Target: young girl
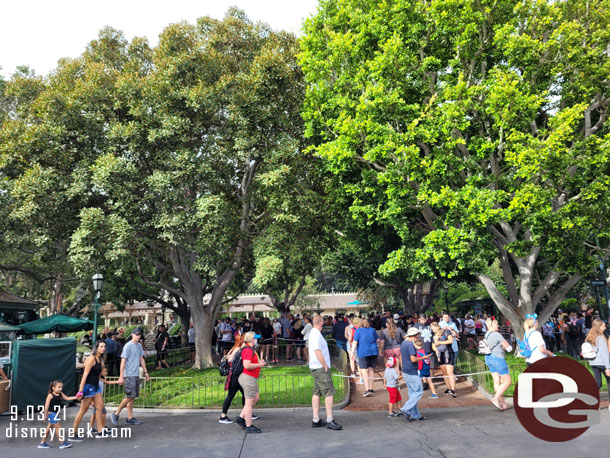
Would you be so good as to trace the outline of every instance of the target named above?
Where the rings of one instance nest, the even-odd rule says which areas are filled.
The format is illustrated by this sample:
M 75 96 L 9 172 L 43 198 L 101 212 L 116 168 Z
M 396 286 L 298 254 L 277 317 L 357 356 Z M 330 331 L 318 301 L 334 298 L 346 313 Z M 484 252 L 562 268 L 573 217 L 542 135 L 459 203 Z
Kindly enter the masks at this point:
M 94 404 L 92 407 L 93 412 L 89 424 L 90 428 L 95 435 L 99 431 L 102 435 L 106 435 L 110 432 L 106 425 L 106 416 L 107 412 L 104 406 L 102 409 L 101 426 L 96 424 L 96 410 Z M 102 372 L 100 377 L 99 386 L 103 397 L 104 384 L 110 384 L 114 385 L 118 384 L 118 380 L 112 381 L 106 380 L 107 372 L 105 365 L 102 365 Z M 97 428 L 93 428 L 95 424 Z
M 427 398 L 434 399 L 438 399 L 438 396 L 432 378 L 430 378 L 430 370 L 431 362 L 429 358 L 427 358 L 418 362 L 418 371 L 423 384 L 427 383 L 429 386 L 432 394 Z M 421 357 L 426 356 L 427 353 L 423 347 L 423 341 L 420 339 L 414 342 L 414 345 L 417 351 L 417 357 Z
M 395 357 L 389 357 L 386 363 L 386 368 L 384 374 L 384 386 L 387 390 L 389 395 L 388 413 L 388 417 L 397 417 L 401 415 L 399 412 L 394 411 L 394 405 L 399 403 L 402 399 L 398 386 L 398 382 L 399 374 L 395 367 L 397 363 Z
M 63 382 L 60 380 L 55 380 L 50 383 L 49 390 L 45 403 L 44 415 L 47 420 L 48 424 L 40 444 L 37 447 L 41 449 L 47 449 L 52 447 L 45 441 L 53 427 L 56 431 L 60 445 L 59 448 L 62 449 L 72 447 L 72 444 L 63 438 L 63 428 L 61 428 L 60 419 L 60 411 L 62 403 L 62 400 L 69 401 L 80 399 L 75 396 L 68 397 L 62 392 L 63 388 Z

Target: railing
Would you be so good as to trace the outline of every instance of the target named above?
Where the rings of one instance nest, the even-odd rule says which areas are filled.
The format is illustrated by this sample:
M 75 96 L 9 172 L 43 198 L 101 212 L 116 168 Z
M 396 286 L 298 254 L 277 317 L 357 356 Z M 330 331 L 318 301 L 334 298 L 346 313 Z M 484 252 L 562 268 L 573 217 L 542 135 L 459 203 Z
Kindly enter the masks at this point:
M 490 394 L 494 394 L 493 378 L 485 362 L 480 358 L 467 351 L 459 351 L 456 366 L 457 372 L 468 374 L 476 374 L 470 376 L 474 387 L 481 387 Z M 511 384 L 505 393 L 506 396 L 512 396 L 519 374 L 525 370 L 526 366 L 525 360 L 520 364 L 509 364 L 509 372 L 511 379 Z
M 221 407 L 227 393 L 224 389 L 226 378 L 219 375 L 209 375 L 209 371 L 205 375 L 182 377 L 151 377 L 148 382 L 140 378 L 140 395 L 134 402 L 134 407 L 160 408 L 209 409 Z M 308 374 L 265 374 L 264 368 L 258 381 L 260 397 L 257 407 L 310 407 L 313 387 L 313 378 Z M 333 376 L 333 382 L 336 390 L 334 398 L 336 405 L 343 406 L 347 404 L 350 386 L 348 378 Z M 346 375 L 348 367 L 346 353 L 340 349 L 329 345 L 329 351 L 337 357 L 332 360 L 334 375 Z M 123 387 L 117 384 L 105 384 L 104 400 L 109 405 L 118 405 L 124 396 Z M 241 406 L 241 397 L 238 393 L 231 404 L 234 408 Z M 107 381 L 112 382 L 118 381 L 118 377 L 107 377 Z

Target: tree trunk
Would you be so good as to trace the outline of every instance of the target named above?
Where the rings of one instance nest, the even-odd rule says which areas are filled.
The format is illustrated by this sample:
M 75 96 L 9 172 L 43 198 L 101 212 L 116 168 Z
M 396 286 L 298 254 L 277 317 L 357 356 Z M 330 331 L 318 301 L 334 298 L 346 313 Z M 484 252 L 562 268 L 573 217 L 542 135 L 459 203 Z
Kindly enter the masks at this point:
M 195 343 L 196 351 L 195 362 L 192 368 L 200 369 L 213 366 L 213 362 L 211 350 L 212 348 L 212 333 L 214 330 L 215 313 L 210 313 L 210 311 L 204 310 L 200 307 L 192 307 L 192 315 L 195 332 Z

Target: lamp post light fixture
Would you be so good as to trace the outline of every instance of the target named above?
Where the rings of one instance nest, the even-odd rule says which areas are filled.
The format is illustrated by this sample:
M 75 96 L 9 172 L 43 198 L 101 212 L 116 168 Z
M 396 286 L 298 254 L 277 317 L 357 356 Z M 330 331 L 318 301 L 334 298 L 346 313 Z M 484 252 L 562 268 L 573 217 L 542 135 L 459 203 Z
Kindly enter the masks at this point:
M 96 273 L 92 278 L 94 293 L 94 326 L 92 340 L 92 349 L 95 345 L 97 340 L 98 314 L 99 314 L 100 304 L 99 300 L 101 295 L 101 290 L 103 286 L 103 281 L 104 279 L 102 273 Z

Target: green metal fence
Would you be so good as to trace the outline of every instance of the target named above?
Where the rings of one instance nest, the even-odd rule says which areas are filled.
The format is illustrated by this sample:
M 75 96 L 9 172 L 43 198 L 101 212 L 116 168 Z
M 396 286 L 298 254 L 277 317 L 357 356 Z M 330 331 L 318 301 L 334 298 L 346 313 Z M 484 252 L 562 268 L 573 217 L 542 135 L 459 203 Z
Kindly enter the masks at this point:
M 206 374 L 207 375 L 182 377 L 151 377 L 147 383 L 144 379 L 140 379 L 140 396 L 135 400 L 134 407 L 157 408 L 212 409 L 221 407 L 227 393 L 224 389 L 226 377 Z M 310 406 L 313 387 L 313 378 L 307 374 L 266 375 L 263 367 L 259 381 L 260 399 L 256 407 L 303 407 Z M 108 377 L 107 381 L 114 383 L 105 385 L 104 399 L 107 405 L 118 405 L 124 396 L 123 387 L 115 383 L 119 377 Z M 333 381 L 336 390 L 334 399 L 336 405 L 345 405 L 349 397 L 349 378 L 334 376 Z M 332 361 L 334 375 L 346 375 L 348 366 L 345 352 L 340 349 L 330 351 L 337 356 Z M 232 403 L 233 408 L 241 406 L 241 395 L 237 394 Z

